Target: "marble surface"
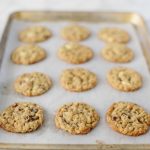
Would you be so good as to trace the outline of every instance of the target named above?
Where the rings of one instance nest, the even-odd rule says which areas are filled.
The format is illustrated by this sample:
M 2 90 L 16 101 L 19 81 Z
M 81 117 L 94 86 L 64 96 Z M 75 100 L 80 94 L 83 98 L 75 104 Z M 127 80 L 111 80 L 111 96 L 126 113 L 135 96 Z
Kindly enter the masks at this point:
M 145 19 L 148 25 L 148 26 L 150 30 L 150 10 L 149 8 L 150 4 L 150 0 L 91 0 L 93 1 L 89 0 L 0 0 L 0 38 L 1 36 L 8 17 L 10 13 L 15 11 L 22 10 L 56 10 L 75 11 L 121 11 L 136 12 L 142 15 Z

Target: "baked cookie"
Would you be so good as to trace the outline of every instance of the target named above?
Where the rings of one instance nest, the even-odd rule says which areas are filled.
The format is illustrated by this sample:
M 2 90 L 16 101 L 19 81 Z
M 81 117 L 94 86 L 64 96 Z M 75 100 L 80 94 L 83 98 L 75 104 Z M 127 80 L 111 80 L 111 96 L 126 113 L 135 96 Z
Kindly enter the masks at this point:
M 117 43 L 126 43 L 128 42 L 130 38 L 128 33 L 122 29 L 118 28 L 104 28 L 100 31 L 99 36 L 100 38 L 106 42 L 112 43 L 116 42 Z
M 27 102 L 22 102 L 18 103 L 15 103 L 4 110 L 0 115 L 0 126 L 5 130 L 10 132 L 19 133 L 25 133 L 34 131 L 42 125 L 44 120 L 43 109 L 38 105 L 33 103 Z
M 142 107 L 136 104 L 129 102 L 118 102 L 113 104 L 112 104 L 110 108 L 108 110 L 106 114 L 106 119 L 110 127 L 114 130 L 123 134 L 131 136 L 138 136 L 143 134 L 147 132 L 149 128 L 150 124 L 150 115 L 146 112 L 145 111 Z
M 64 45 L 59 49 L 58 54 L 59 58 L 60 58 L 65 61 L 73 64 L 80 64 L 86 62 L 92 58 L 93 57 L 93 53 L 91 49 L 91 48 L 88 47 L 77 43 L 68 43 Z
M 30 26 L 32 27 L 28 27 L 24 29 L 24 30 L 20 32 L 19 37 L 20 41 L 30 43 L 35 43 L 44 41 L 51 37 L 52 35 L 51 31 L 47 28 L 42 26 Z
M 66 40 L 77 42 L 77 41 L 81 41 L 87 39 L 90 35 L 90 31 L 86 28 L 82 26 L 74 24 L 72 25 L 70 25 L 65 27 L 61 30 L 61 34 L 62 38 L 64 38 Z
M 38 72 L 35 72 L 31 73 L 25 73 L 17 78 L 15 82 L 14 87 L 17 93 L 19 93 L 26 96 L 36 96 L 41 95 L 46 92 L 51 88 L 52 84 L 52 82 L 50 78 L 46 75 L 42 73 Z
M 124 63 L 129 62 L 133 59 L 134 55 L 131 49 L 129 48 L 123 44 L 115 43 L 111 44 L 108 44 L 102 49 L 101 54 L 103 57 L 104 58 L 109 61 L 113 62 Z
M 61 75 L 60 80 L 62 87 L 63 87 L 67 90 L 76 92 L 80 92 L 85 91 L 91 89 L 95 87 L 97 83 L 97 78 L 95 74 L 85 69 L 81 68 L 77 68 L 73 69 L 67 69 L 63 71 Z
M 119 90 L 127 92 L 130 91 L 134 91 L 138 89 L 142 86 L 142 79 L 139 73 L 135 71 L 132 69 L 131 69 L 124 67 L 119 67 L 111 69 L 107 75 L 107 79 L 111 86 Z
M 46 57 L 46 53 L 44 49 L 38 46 L 34 45 L 22 45 L 20 46 L 13 51 L 11 55 L 11 59 L 14 63 L 18 64 L 22 64 L 26 65 L 31 64 L 38 62 L 42 60 Z
M 55 119 L 55 121 L 56 127 L 66 131 L 72 134 L 76 134 L 77 135 L 82 134 L 86 134 L 90 132 L 95 126 L 96 128 L 97 123 L 99 122 L 100 118 L 98 114 L 95 109 L 91 107 L 91 106 L 84 103 L 77 102 L 73 102 L 73 103 L 66 104 L 61 107 L 56 114 Z

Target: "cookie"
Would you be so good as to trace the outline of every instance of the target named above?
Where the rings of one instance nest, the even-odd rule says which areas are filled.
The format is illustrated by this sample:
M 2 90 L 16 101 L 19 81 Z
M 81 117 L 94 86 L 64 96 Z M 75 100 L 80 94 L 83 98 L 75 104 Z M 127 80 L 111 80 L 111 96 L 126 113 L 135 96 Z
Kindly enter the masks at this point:
M 128 33 L 124 30 L 119 28 L 103 28 L 99 33 L 99 35 L 100 39 L 104 40 L 106 42 L 111 43 L 115 43 L 113 42 L 118 43 L 126 43 L 128 42 L 130 38 Z
M 43 109 L 38 105 L 33 103 L 27 102 L 22 102 L 18 103 L 15 103 L 4 110 L 0 115 L 0 124 L 1 128 L 2 128 L 7 131 L 17 133 L 24 133 L 31 132 L 36 130 L 42 125 L 44 120 Z
M 19 33 L 19 40 L 23 42 L 31 43 L 35 43 L 44 41 L 51 37 L 52 35 L 51 31 L 47 28 L 43 26 L 31 26 L 24 29 L 24 30 Z
M 74 64 L 81 64 L 86 62 L 90 60 L 93 56 L 93 52 L 92 52 L 91 48 L 90 48 L 87 46 L 82 45 L 77 43 L 68 43 L 64 45 L 59 49 L 58 54 L 59 58 L 67 62 Z
M 20 46 L 13 51 L 11 55 L 11 60 L 16 64 L 22 64 L 27 65 L 36 63 L 42 60 L 46 57 L 46 53 L 44 49 L 36 45 L 22 45 Z
M 63 71 L 61 75 L 60 80 L 62 87 L 63 87 L 67 90 L 75 92 L 80 92 L 89 90 L 95 87 L 97 83 L 97 78 L 95 74 L 85 69 L 81 68 L 76 68 L 74 69 L 67 69 Z
M 138 89 L 142 86 L 142 78 L 140 74 L 132 69 L 131 69 L 124 67 L 119 67 L 111 69 L 107 75 L 107 79 L 110 85 L 116 89 L 126 92 L 130 91 L 134 91 Z
M 133 59 L 134 55 L 131 49 L 129 48 L 123 44 L 115 43 L 111 44 L 108 44 L 102 49 L 101 54 L 103 57 L 104 58 L 109 61 L 113 62 L 124 63 L 129 62 Z
M 61 107 L 56 114 L 55 119 L 55 121 L 56 127 L 66 131 L 72 134 L 76 134 L 77 135 L 82 134 L 86 134 L 90 132 L 93 128 L 95 128 L 100 119 L 99 115 L 98 114 L 94 108 L 89 105 L 85 104 L 86 103 L 76 102 L 71 102 L 73 103 L 66 104 Z
M 150 115 L 146 112 L 145 111 L 142 107 L 136 104 L 129 102 L 119 102 L 112 104 L 108 110 L 106 114 L 106 118 L 107 122 L 112 129 L 116 131 L 125 135 L 134 136 L 138 136 L 144 134 L 148 131 L 150 124 Z
M 65 40 L 77 42 L 77 41 L 81 41 L 87 39 L 90 35 L 90 31 L 85 27 L 79 25 L 73 24 L 74 25 L 70 25 L 65 27 L 61 30 L 61 34 L 62 38 L 66 39 Z
M 25 73 L 17 78 L 15 82 L 14 87 L 17 93 L 19 93 L 25 96 L 36 96 L 41 95 L 46 92 L 51 88 L 52 84 L 52 82 L 50 78 L 46 75 L 42 73 L 38 72 L 35 72 L 31 73 Z

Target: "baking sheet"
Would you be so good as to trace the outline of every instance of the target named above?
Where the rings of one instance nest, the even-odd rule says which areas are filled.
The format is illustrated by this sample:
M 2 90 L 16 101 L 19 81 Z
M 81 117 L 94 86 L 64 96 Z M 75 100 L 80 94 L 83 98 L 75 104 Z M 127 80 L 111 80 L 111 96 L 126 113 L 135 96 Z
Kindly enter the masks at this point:
M 70 23 L 66 22 L 46 22 L 36 23 L 20 21 L 13 21 L 11 27 L 7 42 L 0 73 L 0 112 L 6 107 L 15 102 L 19 102 L 26 101 L 37 103 L 43 107 L 45 111 L 45 120 L 44 124 L 40 129 L 33 133 L 21 134 L 10 133 L 0 129 L 0 143 L 22 143 L 55 144 L 93 144 L 97 143 L 112 144 L 150 144 L 150 132 L 144 135 L 137 137 L 133 137 L 125 136 L 114 131 L 108 126 L 105 120 L 105 114 L 108 108 L 113 102 L 118 101 L 129 101 L 134 102 L 142 106 L 150 113 L 149 107 L 150 105 L 150 91 L 149 93 L 150 85 L 150 76 L 147 65 L 140 46 L 134 29 L 132 25 L 128 24 L 100 23 L 79 23 L 90 29 L 92 33 L 91 37 L 80 43 L 90 46 L 93 50 L 95 55 L 93 59 L 85 64 L 77 65 L 68 64 L 57 57 L 57 51 L 60 46 L 66 42 L 59 35 L 59 30 Z M 67 133 L 56 128 L 54 122 L 54 116 L 58 108 L 65 103 L 74 101 L 78 101 L 87 103 L 95 107 L 101 118 L 100 122 L 95 129 L 92 130 L 89 134 L 85 135 L 71 135 Z M 19 32 L 24 28 L 30 25 L 43 25 L 51 29 L 53 33 L 53 37 L 46 41 L 38 44 L 47 50 L 47 58 L 43 61 L 29 66 L 17 65 L 13 64 L 10 59 L 10 55 L 13 49 L 14 49 L 22 43 L 18 41 L 17 37 Z M 100 56 L 100 52 L 101 48 L 106 44 L 97 38 L 97 34 L 100 29 L 107 26 L 108 27 L 120 27 L 126 30 L 130 33 L 132 39 L 128 44 L 129 47 L 132 48 L 135 54 L 135 58 L 132 62 L 125 64 L 121 64 L 108 62 L 101 57 Z M 27 97 L 17 94 L 13 89 L 13 82 L 18 75 L 28 72 L 32 72 L 37 71 L 42 72 L 48 74 L 52 78 L 53 82 L 53 87 L 46 93 L 40 96 L 34 97 Z M 67 91 L 62 88 L 59 83 L 59 78 L 60 74 L 64 69 L 74 67 L 83 67 L 92 71 L 97 74 L 98 80 L 97 86 L 93 89 L 86 92 L 76 93 Z M 126 93 L 124 92 L 120 92 L 114 89 L 107 83 L 106 78 L 106 74 L 112 67 L 116 67 L 119 66 L 124 66 L 132 68 L 140 72 L 143 78 L 143 86 L 140 90 L 133 92 Z

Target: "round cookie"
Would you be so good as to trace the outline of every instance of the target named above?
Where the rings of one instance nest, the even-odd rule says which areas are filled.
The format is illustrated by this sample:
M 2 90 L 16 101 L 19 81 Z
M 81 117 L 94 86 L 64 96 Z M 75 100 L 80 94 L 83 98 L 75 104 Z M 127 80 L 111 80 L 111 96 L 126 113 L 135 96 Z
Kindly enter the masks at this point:
M 38 46 L 34 45 L 22 45 L 20 46 L 13 51 L 11 55 L 11 60 L 16 64 L 22 64 L 26 65 L 31 64 L 38 62 L 42 60 L 46 57 L 46 53 L 44 49 Z
M 33 103 L 27 102 L 21 102 L 19 103 L 15 103 L 4 110 L 0 115 L 0 126 L 5 130 L 10 132 L 19 133 L 24 133 L 31 132 L 36 130 L 43 124 L 44 118 L 43 109 L 38 105 Z
M 77 43 L 68 43 L 64 45 L 59 49 L 58 54 L 59 58 L 60 58 L 65 61 L 73 64 L 80 64 L 88 61 L 93 57 L 93 53 L 91 49 L 91 48 L 88 47 Z
M 115 43 L 113 42 L 120 43 L 126 43 L 128 42 L 130 38 L 128 33 L 122 29 L 118 28 L 104 28 L 100 31 L 99 36 L 100 38 L 106 42 L 111 43 Z
M 95 74 L 94 73 L 82 68 L 76 68 L 74 69 L 67 69 L 63 71 L 61 75 L 60 80 L 62 87 L 63 87 L 67 90 L 75 92 L 80 92 L 89 90 L 95 87 L 97 83 L 97 78 Z
M 131 69 L 124 67 L 119 67 L 111 69 L 107 75 L 107 79 L 110 85 L 115 88 L 122 91 L 126 92 L 130 91 L 134 91 L 138 89 L 142 86 L 142 79 L 139 73 L 135 71 L 132 69 Z
M 47 28 L 43 26 L 30 26 L 32 27 L 28 27 L 24 29 L 24 30 L 19 33 L 19 37 L 20 41 L 30 43 L 35 43 L 44 41 L 51 37 L 52 35 L 51 31 Z
M 52 84 L 52 82 L 50 78 L 46 75 L 42 73 L 38 72 L 35 72 L 31 73 L 25 73 L 17 78 L 15 82 L 14 87 L 17 93 L 19 93 L 26 96 L 36 96 L 41 95 L 46 92 L 51 88 Z
M 73 102 L 73 103 L 66 104 L 61 107 L 58 111 L 55 117 L 55 121 L 56 127 L 66 131 L 72 134 L 76 134 L 77 135 L 82 134 L 86 134 L 90 132 L 93 128 L 95 128 L 100 119 L 99 115 L 98 114 L 95 109 L 91 107 L 91 106 L 84 103 L 77 102 Z
M 113 62 L 124 63 L 129 62 L 133 59 L 134 55 L 131 49 L 126 46 L 123 44 L 114 43 L 112 44 L 108 44 L 102 49 L 101 54 L 103 57 L 104 58 L 109 61 Z
M 82 26 L 74 24 L 72 25 L 70 25 L 65 27 L 61 30 L 61 34 L 62 38 L 66 39 L 65 40 L 77 42 L 77 41 L 81 41 L 87 39 L 90 35 L 90 31 L 86 28 Z
M 118 102 L 113 104 L 112 104 L 108 110 L 106 114 L 106 118 L 107 122 L 112 129 L 116 131 L 125 135 L 134 136 L 138 136 L 143 134 L 147 132 L 149 128 L 150 124 L 150 115 L 146 112 L 145 111 L 142 107 L 136 104 L 129 102 Z

